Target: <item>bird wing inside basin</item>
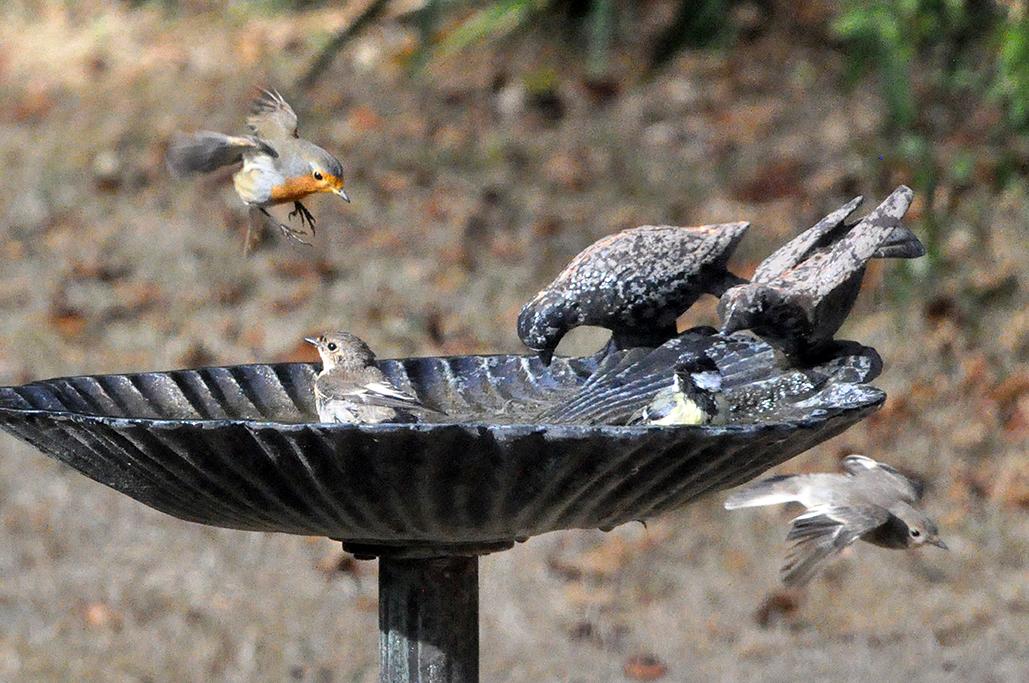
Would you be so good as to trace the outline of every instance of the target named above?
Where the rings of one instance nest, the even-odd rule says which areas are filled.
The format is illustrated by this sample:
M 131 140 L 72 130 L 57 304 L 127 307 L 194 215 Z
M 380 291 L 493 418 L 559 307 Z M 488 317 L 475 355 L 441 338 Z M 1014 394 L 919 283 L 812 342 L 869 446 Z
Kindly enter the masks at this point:
M 181 519 L 223 527 L 327 536 L 373 547 L 460 548 L 468 554 L 493 549 L 536 534 L 567 528 L 605 528 L 681 506 L 705 493 L 741 483 L 840 432 L 875 410 L 885 398 L 879 389 L 837 377 L 828 391 L 810 396 L 807 412 L 780 419 L 771 414 L 764 422 L 716 427 L 634 427 L 487 423 L 481 419 L 522 404 L 570 396 L 596 367 L 591 360 L 556 360 L 550 368 L 527 356 L 474 356 L 383 361 L 381 367 L 398 386 L 415 391 L 423 401 L 453 414 L 480 415 L 477 422 L 437 424 L 328 425 L 303 422 L 315 414 L 310 388 L 315 369 L 309 364 L 250 365 L 165 372 L 52 379 L 0 390 L 0 427 L 100 482 Z

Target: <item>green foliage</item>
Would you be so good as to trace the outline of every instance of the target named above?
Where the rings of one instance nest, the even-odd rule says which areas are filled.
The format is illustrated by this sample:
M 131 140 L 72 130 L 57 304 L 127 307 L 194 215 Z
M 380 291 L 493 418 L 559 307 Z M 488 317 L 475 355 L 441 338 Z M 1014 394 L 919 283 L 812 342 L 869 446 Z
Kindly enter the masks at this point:
M 1009 124 L 1019 129 L 1029 128 L 1029 11 L 1025 11 L 1021 18 L 1003 23 L 999 29 L 999 47 L 998 70 L 994 93 L 1008 102 L 1007 111 Z
M 1026 127 L 1029 110 L 1029 27 L 1025 14 L 1017 15 L 1015 8 L 1004 9 L 992 3 L 970 0 L 874 0 L 870 2 L 850 1 L 832 24 L 833 32 L 843 40 L 851 81 L 868 72 L 876 73 L 888 114 L 885 132 L 894 146 L 884 157 L 885 164 L 911 169 L 912 181 L 926 200 L 921 229 L 928 249 L 930 272 L 939 265 L 942 239 L 947 223 L 935 201 L 937 187 L 944 183 L 952 187 L 968 184 L 974 169 L 973 150 L 959 148 L 949 161 L 937 155 L 938 144 L 963 125 L 963 120 L 929 115 L 934 105 L 943 104 L 949 108 L 958 103 L 970 108 L 991 97 L 1004 109 L 1006 122 L 1014 130 Z M 1004 130 L 990 131 L 995 138 L 1003 138 Z
M 555 19 L 561 19 L 565 25 L 572 25 L 585 45 L 587 71 L 596 77 L 606 73 L 610 52 L 618 38 L 618 27 L 634 16 L 636 9 L 632 3 L 619 3 L 614 0 L 490 0 L 485 2 L 470 0 L 429 0 L 422 19 L 431 13 L 433 18 L 422 21 L 422 55 L 446 57 L 483 42 L 503 38 L 526 28 L 535 19 L 541 24 L 553 24 Z M 733 0 L 680 0 L 674 15 L 655 42 L 651 55 L 651 67 L 661 66 L 683 49 L 693 47 L 706 47 L 718 44 L 731 33 L 728 8 Z M 444 13 L 438 5 L 446 5 L 447 14 L 460 17 L 436 36 L 437 21 Z M 420 55 L 415 61 L 421 63 L 425 59 Z
M 525 26 L 529 19 L 549 5 L 553 0 L 495 0 L 471 12 L 443 37 L 434 50 L 440 56 L 449 56 L 472 45 L 488 39 L 496 39 L 507 35 Z
M 937 81 L 931 85 L 951 91 L 962 81 L 970 51 L 961 49 L 969 45 L 970 32 L 976 31 L 986 12 L 963 0 L 875 0 L 871 2 L 849 2 L 846 9 L 833 23 L 833 31 L 846 42 L 852 78 L 872 69 L 878 72 L 883 95 L 889 110 L 892 131 L 899 134 L 915 125 L 918 114 L 912 70 L 917 67 Z
M 680 2 L 675 16 L 672 21 L 664 30 L 657 40 L 651 54 L 651 67 L 656 68 L 664 65 L 683 49 L 711 47 L 723 43 L 731 33 L 731 23 L 728 19 L 730 0 L 711 0 L 693 1 L 685 0 Z

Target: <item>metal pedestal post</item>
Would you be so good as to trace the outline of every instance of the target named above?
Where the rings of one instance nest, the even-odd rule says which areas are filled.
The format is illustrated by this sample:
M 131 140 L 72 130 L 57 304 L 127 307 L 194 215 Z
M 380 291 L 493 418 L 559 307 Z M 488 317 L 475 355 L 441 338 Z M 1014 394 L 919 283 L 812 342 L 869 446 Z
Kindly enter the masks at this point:
M 418 559 L 379 558 L 380 682 L 385 683 L 474 683 L 478 681 L 478 558 L 473 556 Z

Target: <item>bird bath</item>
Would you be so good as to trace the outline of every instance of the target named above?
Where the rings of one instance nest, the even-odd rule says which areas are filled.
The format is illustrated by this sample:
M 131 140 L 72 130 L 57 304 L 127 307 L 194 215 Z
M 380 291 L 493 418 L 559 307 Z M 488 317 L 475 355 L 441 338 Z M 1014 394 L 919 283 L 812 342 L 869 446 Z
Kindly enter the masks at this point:
M 804 401 L 720 426 L 627 426 L 531 423 L 528 416 L 571 395 L 597 364 L 592 359 L 557 359 L 548 367 L 529 355 L 495 355 L 411 358 L 379 362 L 391 380 L 461 422 L 361 425 L 317 424 L 311 388 L 316 368 L 310 364 L 250 365 L 52 379 L 0 389 L 0 427 L 95 480 L 177 518 L 212 526 L 331 537 L 362 559 L 378 558 L 381 681 L 475 681 L 478 677 L 478 555 L 504 550 L 534 535 L 563 529 L 612 527 L 683 506 L 704 494 L 735 486 L 845 430 L 878 408 L 886 394 L 866 384 L 879 370 L 878 362 L 858 362 Z M 846 365 L 850 356 L 827 361 Z M 753 341 L 754 354 L 768 350 Z

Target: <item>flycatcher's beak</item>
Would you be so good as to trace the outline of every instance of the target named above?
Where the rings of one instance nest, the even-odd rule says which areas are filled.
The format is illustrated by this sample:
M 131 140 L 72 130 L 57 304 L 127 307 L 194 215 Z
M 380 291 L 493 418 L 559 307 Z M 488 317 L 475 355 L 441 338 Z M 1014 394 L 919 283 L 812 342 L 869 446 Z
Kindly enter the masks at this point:
M 350 203 L 351 201 L 348 195 L 342 187 L 333 191 L 346 202 Z
M 928 541 L 928 542 L 933 545 L 940 548 L 945 550 L 949 550 L 949 547 L 945 543 L 945 542 L 938 538 L 933 539 Z
M 319 341 L 317 337 L 304 337 L 304 341 L 310 344 L 317 346 L 319 343 Z

